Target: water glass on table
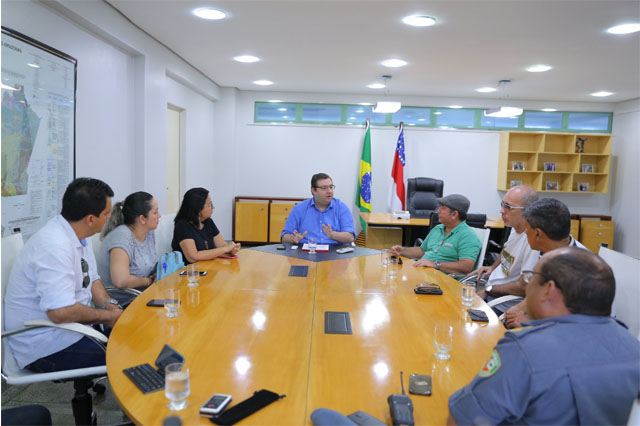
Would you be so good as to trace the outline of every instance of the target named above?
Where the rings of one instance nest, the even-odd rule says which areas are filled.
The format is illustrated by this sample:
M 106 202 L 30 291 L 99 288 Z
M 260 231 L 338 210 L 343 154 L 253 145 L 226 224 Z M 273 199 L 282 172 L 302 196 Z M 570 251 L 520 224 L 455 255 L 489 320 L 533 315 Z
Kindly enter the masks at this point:
M 173 363 L 166 366 L 165 371 L 165 395 L 168 400 L 169 398 L 168 408 L 173 411 L 178 411 L 187 407 L 188 403 L 186 399 L 190 393 L 189 368 L 183 363 Z
M 473 300 L 475 296 L 476 292 L 475 286 L 473 285 L 464 284 L 463 283 L 461 292 L 462 304 L 465 306 L 472 306 L 473 304 Z
M 398 273 L 399 267 L 399 257 L 391 254 L 388 260 L 387 272 L 390 279 L 396 278 Z
M 188 286 L 191 287 L 197 287 L 200 274 L 199 268 L 197 264 L 193 263 L 187 265 L 186 275 L 187 275 L 188 282 Z
M 164 316 L 171 318 L 178 316 L 178 310 L 180 303 L 180 290 L 175 287 L 171 287 L 164 290 L 164 307 L 166 312 Z
M 389 249 L 382 249 L 381 252 L 381 266 L 384 268 L 388 267 L 389 263 L 389 259 L 391 256 L 391 250 Z
M 441 360 L 447 360 L 451 358 L 449 352 L 452 348 L 453 340 L 453 327 L 449 325 L 441 324 L 437 324 L 434 328 L 434 345 L 436 350 L 435 357 Z
M 309 237 L 307 242 L 310 254 L 315 254 L 316 252 L 317 245 L 317 241 L 315 237 Z

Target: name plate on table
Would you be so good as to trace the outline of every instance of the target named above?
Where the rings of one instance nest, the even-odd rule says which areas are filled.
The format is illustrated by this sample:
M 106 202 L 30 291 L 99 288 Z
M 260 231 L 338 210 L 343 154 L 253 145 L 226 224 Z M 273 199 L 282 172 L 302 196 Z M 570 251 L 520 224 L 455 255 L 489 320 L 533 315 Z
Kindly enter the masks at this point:
M 327 244 L 318 244 L 316 247 L 316 251 L 319 252 L 328 252 L 329 250 L 329 245 Z M 302 248 L 303 251 L 309 251 L 309 248 L 307 243 L 305 243 Z
M 410 219 L 410 212 L 408 211 L 396 211 L 393 213 L 393 217 L 397 219 Z

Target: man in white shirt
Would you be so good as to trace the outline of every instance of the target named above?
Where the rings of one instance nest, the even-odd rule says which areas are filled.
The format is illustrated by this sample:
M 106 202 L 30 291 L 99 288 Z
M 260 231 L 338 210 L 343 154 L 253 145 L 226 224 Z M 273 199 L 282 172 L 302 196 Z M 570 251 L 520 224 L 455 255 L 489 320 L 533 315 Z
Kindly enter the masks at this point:
M 56 323 L 77 322 L 87 324 L 103 324 L 112 328 L 122 311 L 117 302 L 109 297 L 98 275 L 92 247 L 88 237 L 100 231 L 110 215 L 112 190 L 106 183 L 96 179 L 78 178 L 69 184 L 63 197 L 61 214 L 53 218 L 30 239 L 15 260 L 9 280 L 7 292 L 4 301 L 6 330 L 21 328 L 26 320 L 48 319 Z M 77 333 L 55 328 L 38 328 L 9 337 L 9 344 L 20 368 L 26 368 L 39 372 L 46 372 L 105 365 L 105 351 L 88 338 Z
M 539 258 L 539 252 L 531 248 L 528 242 L 526 232 L 526 224 L 522 213 L 525 208 L 538 200 L 538 196 L 535 190 L 528 186 L 516 186 L 508 191 L 502 200 L 500 212 L 505 225 L 513 228 L 498 259 L 490 266 L 482 266 L 470 274 L 477 274 L 479 278 L 489 275 L 485 290 L 479 291 L 478 295 L 484 299 L 489 300 L 506 295 L 524 295 L 522 286 L 520 282 L 520 271 L 533 269 Z M 500 312 L 504 312 L 510 306 L 505 306 Z

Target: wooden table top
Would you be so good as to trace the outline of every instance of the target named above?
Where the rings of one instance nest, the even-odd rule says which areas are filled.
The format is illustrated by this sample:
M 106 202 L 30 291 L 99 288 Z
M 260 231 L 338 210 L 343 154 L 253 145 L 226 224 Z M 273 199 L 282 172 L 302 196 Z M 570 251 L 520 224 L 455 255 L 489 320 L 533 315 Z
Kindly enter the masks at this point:
M 361 212 L 360 215 L 365 222 L 370 225 L 393 226 L 429 226 L 430 222 L 429 218 L 422 218 L 400 219 L 394 217 L 392 213 L 371 213 Z M 487 217 L 485 225 L 486 228 L 504 228 L 504 224 L 501 217 Z
M 174 274 L 151 286 L 127 308 L 112 331 L 107 350 L 108 377 L 117 400 L 130 419 L 138 424 L 161 424 L 163 419 L 172 414 L 166 407 L 167 401 L 163 391 L 143 395 L 121 370 L 147 362 L 152 365 L 165 342 L 184 355 L 190 368 L 191 390 L 187 408 L 177 413 L 185 424 L 212 424 L 199 414 L 198 409 L 214 392 L 234 395 L 231 406 L 249 397 L 256 390 L 265 389 L 288 395 L 245 419 L 243 424 L 310 424 L 310 413 L 317 408 L 331 408 L 346 414 L 362 410 L 390 424 L 391 420 L 386 399 L 389 394 L 400 392 L 399 372 L 404 370 L 406 390 L 410 373 L 429 374 L 433 380 L 433 396 L 412 395 L 416 424 L 444 424 L 448 413 L 447 402 L 450 394 L 470 381 L 479 370 L 504 331 L 497 318 L 481 299 L 476 297 L 473 308 L 485 310 L 490 319 L 489 323 L 471 322 L 460 300 L 460 283 L 433 269 L 412 267 L 412 260 L 405 259 L 396 279 L 386 277 L 378 255 L 316 263 L 252 250 L 241 250 L 238 260 L 220 259 L 200 263 L 208 274 L 200 279 L 198 288 L 188 288 L 186 278 Z M 454 326 L 454 341 L 451 360 L 439 361 L 434 358 L 433 326 L 440 321 Z M 179 285 L 182 302 L 177 319 L 165 318 L 163 308 L 146 307 L 147 300 L 163 298 L 163 288 Z M 324 311 L 348 311 L 351 317 L 353 335 L 324 334 Z M 444 296 L 417 295 L 412 292 L 416 284 L 423 281 L 438 282 L 444 291 Z M 291 265 L 309 265 L 308 277 L 288 277 Z

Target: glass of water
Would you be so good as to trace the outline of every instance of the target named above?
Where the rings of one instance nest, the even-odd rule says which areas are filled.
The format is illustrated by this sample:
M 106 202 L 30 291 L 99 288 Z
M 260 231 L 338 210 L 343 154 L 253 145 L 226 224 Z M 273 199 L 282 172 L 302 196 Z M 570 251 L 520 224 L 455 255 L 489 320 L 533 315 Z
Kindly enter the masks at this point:
M 388 276 L 391 280 L 392 279 L 396 278 L 398 273 L 399 267 L 399 260 L 398 256 L 391 255 L 390 257 L 389 255 L 387 270 Z
M 436 349 L 435 357 L 441 360 L 447 360 L 451 358 L 449 352 L 452 348 L 453 340 L 453 327 L 449 325 L 437 324 L 434 329 L 434 345 Z
M 462 305 L 467 306 L 472 306 L 474 297 L 475 297 L 476 291 L 475 287 L 476 286 L 463 284 L 462 286 L 461 295 L 462 301 Z
M 316 252 L 317 245 L 317 241 L 315 237 L 308 237 L 308 243 L 309 253 L 311 254 L 315 254 Z
M 190 393 L 189 368 L 183 363 L 173 363 L 166 366 L 165 371 L 165 396 L 169 401 L 168 408 L 173 411 L 178 411 L 187 407 L 188 403 L 186 399 Z
M 388 267 L 389 261 L 389 259 L 391 255 L 391 250 L 389 249 L 382 249 L 381 252 L 381 266 L 385 268 Z
M 164 290 L 164 307 L 166 312 L 164 316 L 171 318 L 178 316 L 178 310 L 180 303 L 180 289 L 172 287 Z
M 187 265 L 187 269 L 186 273 L 188 281 L 188 286 L 191 287 L 197 287 L 200 274 L 199 268 L 197 264 L 193 263 Z

